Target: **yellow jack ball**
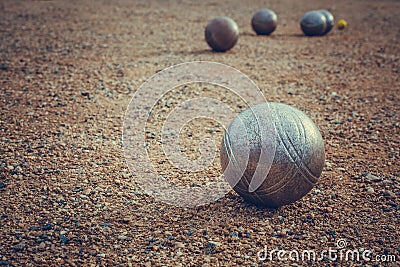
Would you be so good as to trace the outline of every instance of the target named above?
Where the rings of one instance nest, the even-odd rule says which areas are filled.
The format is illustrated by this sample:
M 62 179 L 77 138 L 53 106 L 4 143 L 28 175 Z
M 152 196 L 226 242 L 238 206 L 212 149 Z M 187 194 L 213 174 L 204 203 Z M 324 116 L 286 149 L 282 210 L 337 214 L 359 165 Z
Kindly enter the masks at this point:
M 339 30 L 343 30 L 343 29 L 347 28 L 348 25 L 346 21 L 342 19 L 337 22 L 337 27 Z

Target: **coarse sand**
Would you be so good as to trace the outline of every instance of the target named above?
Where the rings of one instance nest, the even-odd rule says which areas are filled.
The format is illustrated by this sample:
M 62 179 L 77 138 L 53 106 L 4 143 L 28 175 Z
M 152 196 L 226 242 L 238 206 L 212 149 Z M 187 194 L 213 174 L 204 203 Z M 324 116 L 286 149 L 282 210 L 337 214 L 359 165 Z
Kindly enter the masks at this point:
M 399 235 L 400 165 L 400 101 L 400 1 L 381 0 L 333 1 L 216 1 L 212 0 L 104 1 L 23 1 L 1 0 L 0 5 L 0 249 L 0 266 L 274 266 L 387 266 L 398 266 L 400 259 Z M 319 128 L 325 141 L 326 161 L 322 175 L 313 190 L 299 201 L 276 210 L 253 207 L 232 191 L 216 202 L 196 208 L 180 208 L 157 201 L 138 186 L 126 165 L 122 143 L 122 133 L 125 110 L 138 87 L 156 72 L 179 63 L 202 60 L 224 63 L 248 75 L 261 89 L 267 100 L 292 105 L 309 115 Z M 193 96 L 224 98 L 237 112 L 244 109 L 236 95 L 222 95 L 210 85 L 198 84 L 182 88 L 176 88 L 159 100 L 146 127 L 149 156 L 160 174 L 176 183 L 200 185 L 221 175 L 218 154 L 210 168 L 195 174 L 186 173 L 175 169 L 163 153 L 160 143 L 161 122 L 180 102 Z M 204 26 L 216 16 L 229 16 L 237 22 L 240 30 L 239 41 L 233 49 L 225 53 L 213 53 L 204 40 Z M 338 241 L 347 242 L 341 251 L 373 251 L 369 256 L 373 261 L 322 258 L 307 262 L 293 258 L 281 262 L 276 253 L 264 258 L 264 250 L 298 251 L 311 250 L 318 252 L 337 248 Z M 190 159 L 199 156 L 198 144 L 205 136 L 220 143 L 224 129 L 212 120 L 193 120 L 182 129 L 182 149 Z M 346 19 L 349 28 L 341 31 L 335 28 L 324 37 L 305 37 L 300 30 L 300 19 L 307 10 L 328 9 L 337 20 Z M 253 13 L 262 8 L 273 9 L 278 16 L 278 27 L 271 36 L 257 36 L 251 29 L 250 21 Z

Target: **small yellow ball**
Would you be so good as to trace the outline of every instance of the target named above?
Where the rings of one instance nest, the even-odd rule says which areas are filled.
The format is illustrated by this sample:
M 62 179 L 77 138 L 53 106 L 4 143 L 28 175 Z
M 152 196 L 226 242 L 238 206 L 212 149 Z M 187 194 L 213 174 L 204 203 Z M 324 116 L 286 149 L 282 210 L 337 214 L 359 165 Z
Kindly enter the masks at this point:
M 348 25 L 346 21 L 342 19 L 337 22 L 337 27 L 339 30 L 343 30 L 343 29 L 347 28 Z

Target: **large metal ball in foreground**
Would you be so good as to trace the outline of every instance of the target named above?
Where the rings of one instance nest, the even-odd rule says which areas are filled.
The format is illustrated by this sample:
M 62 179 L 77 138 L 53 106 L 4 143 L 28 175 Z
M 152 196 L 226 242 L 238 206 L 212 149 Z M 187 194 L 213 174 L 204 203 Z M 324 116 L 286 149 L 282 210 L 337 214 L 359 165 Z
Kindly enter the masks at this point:
M 217 17 L 208 23 L 205 29 L 205 39 L 208 44 L 214 51 L 219 52 L 224 52 L 231 49 L 236 43 L 238 39 L 239 35 L 239 29 L 235 21 L 228 17 Z
M 316 11 L 310 11 L 305 13 L 300 22 L 301 28 L 304 34 L 308 36 L 321 36 L 325 34 L 326 33 L 327 25 L 327 21 L 325 16 L 322 12 Z
M 334 17 L 331 12 L 330 12 L 326 10 L 317 10 L 320 12 L 324 15 L 326 19 L 327 27 L 324 33 L 322 34 L 326 34 L 330 32 L 334 25 Z
M 292 203 L 307 194 L 312 188 L 321 174 L 324 165 L 325 153 L 323 139 L 317 127 L 308 116 L 296 108 L 281 103 L 263 103 L 250 108 L 239 114 L 230 124 L 223 138 L 221 150 L 221 165 L 226 179 L 237 193 L 249 202 L 261 206 L 275 208 Z M 259 180 L 254 183 L 254 179 Z
M 269 9 L 264 9 L 257 11 L 253 16 L 251 22 L 252 27 L 255 32 L 259 35 L 270 35 L 276 29 L 277 25 L 277 16 L 274 11 L 273 11 Z

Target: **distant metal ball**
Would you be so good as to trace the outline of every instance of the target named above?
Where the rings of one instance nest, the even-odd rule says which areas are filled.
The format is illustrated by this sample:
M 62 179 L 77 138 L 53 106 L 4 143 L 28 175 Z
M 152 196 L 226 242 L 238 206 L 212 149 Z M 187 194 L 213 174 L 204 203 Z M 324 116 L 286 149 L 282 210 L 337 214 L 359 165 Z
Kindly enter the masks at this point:
M 321 174 L 324 165 L 325 157 L 324 143 L 318 128 L 308 116 L 296 108 L 281 103 L 263 103 L 245 110 L 236 117 L 229 126 L 224 136 L 220 152 L 222 168 L 226 179 L 237 193 L 249 202 L 258 205 L 274 208 L 289 204 L 301 198 L 311 190 Z M 251 186 L 255 178 L 259 180 L 256 188 Z
M 317 10 L 322 13 L 323 13 L 326 19 L 327 27 L 324 33 L 322 34 L 326 34 L 330 32 L 334 25 L 334 17 L 331 12 L 330 12 L 326 10 Z
M 277 25 L 277 16 L 274 11 L 273 11 L 269 9 L 264 9 L 257 11 L 253 16 L 251 22 L 252 27 L 255 32 L 259 35 L 270 35 L 276 29 Z
M 228 17 L 217 17 L 208 23 L 205 29 L 205 37 L 206 41 L 211 48 L 215 51 L 220 52 L 224 52 L 231 49 L 237 42 L 239 35 L 239 29 L 235 21 Z
M 326 18 L 324 14 L 318 11 L 310 11 L 305 13 L 300 22 L 301 28 L 304 34 L 308 36 L 321 36 L 325 34 L 326 32 L 327 26 L 327 22 Z

